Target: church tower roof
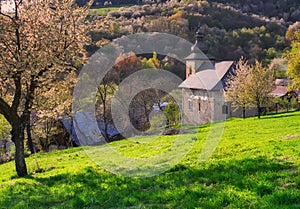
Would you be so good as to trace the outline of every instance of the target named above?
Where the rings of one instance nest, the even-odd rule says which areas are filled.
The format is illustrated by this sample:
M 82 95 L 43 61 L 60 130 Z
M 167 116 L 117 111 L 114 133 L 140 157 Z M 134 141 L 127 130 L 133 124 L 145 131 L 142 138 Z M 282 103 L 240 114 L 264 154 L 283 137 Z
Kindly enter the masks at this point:
M 195 43 L 191 48 L 191 54 L 187 57 L 184 59 L 189 60 L 211 60 L 212 62 L 216 58 L 208 54 L 207 53 L 209 49 L 209 47 L 205 41 L 205 34 L 200 30 L 202 29 L 198 28 L 195 34 L 195 39 L 196 39 Z
M 191 48 L 191 52 L 197 52 L 195 53 L 199 52 L 199 50 L 206 54 L 207 53 L 209 48 L 207 44 L 204 41 L 204 34 L 200 29 L 200 28 L 196 31 L 195 36 L 196 40 L 194 45 Z

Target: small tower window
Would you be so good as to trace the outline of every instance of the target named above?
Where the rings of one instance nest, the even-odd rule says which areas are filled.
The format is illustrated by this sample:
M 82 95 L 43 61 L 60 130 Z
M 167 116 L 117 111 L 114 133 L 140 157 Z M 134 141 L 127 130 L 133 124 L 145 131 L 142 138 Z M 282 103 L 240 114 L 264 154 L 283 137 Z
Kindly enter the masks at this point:
M 198 111 L 201 112 L 201 101 L 202 100 L 198 99 Z
M 187 66 L 187 77 L 191 75 L 192 74 L 192 70 L 191 66 Z
M 189 98 L 188 103 L 188 110 L 192 112 L 193 110 L 193 104 L 191 100 Z

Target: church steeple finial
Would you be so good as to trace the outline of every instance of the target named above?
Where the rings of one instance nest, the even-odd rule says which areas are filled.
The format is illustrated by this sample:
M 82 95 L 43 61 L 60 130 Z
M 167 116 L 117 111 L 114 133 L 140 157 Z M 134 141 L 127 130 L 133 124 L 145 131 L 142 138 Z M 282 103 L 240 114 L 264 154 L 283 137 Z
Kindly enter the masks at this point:
M 204 42 L 204 38 L 205 36 L 203 32 L 201 31 L 200 27 L 196 30 L 195 35 L 196 41 L 194 45 L 191 48 L 191 50 L 192 54 L 193 52 L 197 53 L 198 51 L 198 54 L 201 50 L 205 55 L 208 51 L 208 47 L 206 43 Z
M 202 29 L 198 28 L 195 33 L 195 36 L 196 40 L 200 40 L 198 41 L 203 40 L 204 36 L 204 33 L 200 30 Z

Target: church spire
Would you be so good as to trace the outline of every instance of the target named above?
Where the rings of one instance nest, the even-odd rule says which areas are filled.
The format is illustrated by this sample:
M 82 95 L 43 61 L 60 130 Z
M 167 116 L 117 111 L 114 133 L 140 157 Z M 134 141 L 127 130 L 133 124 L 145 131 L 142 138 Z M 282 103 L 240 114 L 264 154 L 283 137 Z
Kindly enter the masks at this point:
M 195 44 L 191 47 L 191 51 L 192 53 L 196 53 L 201 51 L 205 54 L 207 54 L 209 48 L 207 44 L 205 43 L 204 39 L 205 35 L 204 34 L 201 30 L 202 29 L 198 28 L 195 34 L 195 38 L 196 38 Z

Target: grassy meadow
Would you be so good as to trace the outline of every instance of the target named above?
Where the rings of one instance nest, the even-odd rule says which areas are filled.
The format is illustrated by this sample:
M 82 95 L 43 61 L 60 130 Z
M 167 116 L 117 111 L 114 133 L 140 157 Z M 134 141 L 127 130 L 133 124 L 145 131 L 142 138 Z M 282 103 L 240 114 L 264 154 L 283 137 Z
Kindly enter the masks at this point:
M 108 172 L 95 163 L 87 154 L 94 151 L 95 147 L 82 147 L 34 155 L 26 159 L 30 175 L 24 178 L 18 178 L 14 169 L 14 161 L 0 165 L 0 208 L 125 208 L 269 208 L 292 209 L 300 208 L 300 177 L 299 173 L 300 165 L 300 112 L 291 112 L 289 113 L 265 116 L 260 120 L 256 118 L 238 119 L 230 119 L 225 122 L 222 137 L 217 147 L 210 158 L 204 162 L 199 161 L 199 157 L 210 127 L 209 125 L 191 128 L 180 136 L 163 136 L 136 138 L 110 143 L 114 149 L 126 156 L 145 159 L 171 150 L 175 142 L 180 141 L 179 146 L 185 142 L 193 141 L 193 147 L 176 166 L 161 174 L 146 178 L 130 178 Z M 115 159 L 103 150 L 101 158 L 109 159 L 113 163 Z
M 106 16 L 110 11 L 115 11 L 119 10 L 120 6 L 116 7 L 108 7 L 96 8 L 90 9 L 90 15 Z

